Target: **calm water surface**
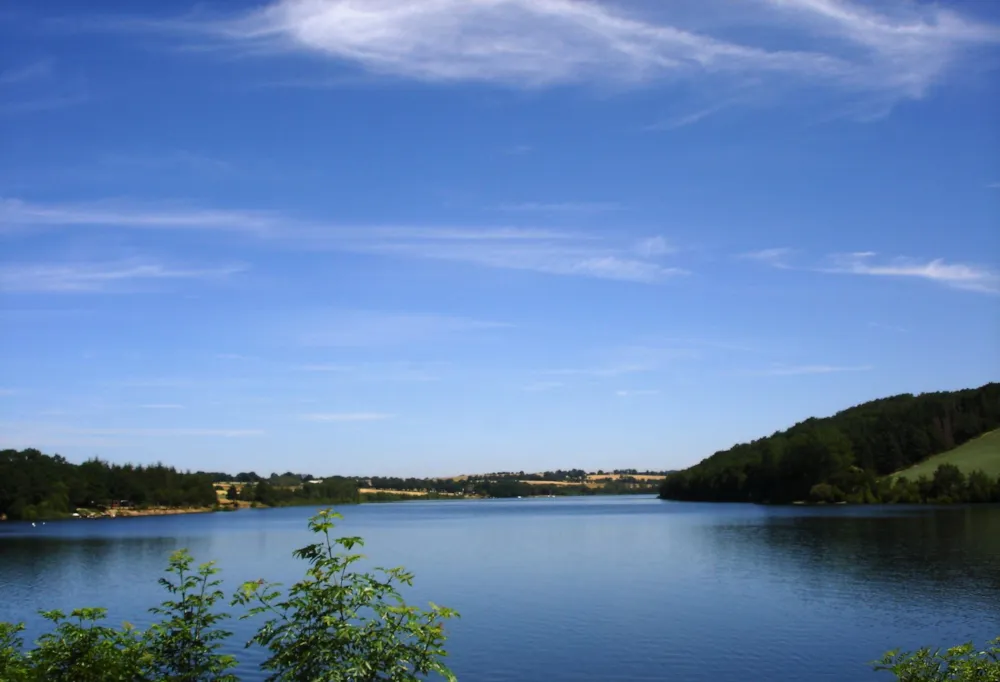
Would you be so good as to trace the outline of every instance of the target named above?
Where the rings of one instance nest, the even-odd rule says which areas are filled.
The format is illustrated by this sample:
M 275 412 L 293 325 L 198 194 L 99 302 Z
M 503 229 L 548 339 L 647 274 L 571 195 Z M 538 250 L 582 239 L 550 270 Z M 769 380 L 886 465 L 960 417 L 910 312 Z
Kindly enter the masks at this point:
M 430 600 L 458 609 L 463 617 L 450 625 L 450 663 L 462 681 L 588 682 L 666 680 L 727 682 L 883 679 L 866 665 L 888 648 L 987 640 L 1000 634 L 1000 507 L 915 508 L 783 508 L 662 502 L 651 498 L 615 498 L 417 502 L 345 507 L 341 532 L 366 538 L 366 554 L 378 565 L 404 565 L 417 574 L 409 600 L 423 603 Z M 231 585 L 260 577 L 289 583 L 301 575 L 302 566 L 291 557 L 292 550 L 311 541 L 304 525 L 312 509 L 294 508 L 221 514 L 28 524 L 0 523 L 0 620 L 24 620 L 37 635 L 37 609 L 107 606 L 112 619 L 149 624 L 146 609 L 164 598 L 156 581 L 171 550 L 187 546 L 199 560 L 217 559 Z M 251 627 L 236 620 L 233 650 L 245 663 L 243 679 L 262 679 L 253 666 L 261 654 L 241 651 Z

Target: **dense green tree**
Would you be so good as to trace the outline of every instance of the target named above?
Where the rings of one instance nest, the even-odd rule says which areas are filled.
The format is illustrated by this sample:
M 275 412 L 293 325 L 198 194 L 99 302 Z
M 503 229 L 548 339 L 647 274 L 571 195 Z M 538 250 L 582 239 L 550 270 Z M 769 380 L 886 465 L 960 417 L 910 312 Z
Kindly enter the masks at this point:
M 412 585 L 412 576 L 401 568 L 361 572 L 354 568 L 361 556 L 350 553 L 363 542 L 358 537 L 331 538 L 334 519 L 340 516 L 327 510 L 310 519 L 310 529 L 319 535 L 319 541 L 294 552 L 308 563 L 305 577 L 283 593 L 276 585 L 257 580 L 244 584 L 233 597 L 233 604 L 249 607 L 242 618 L 267 617 L 247 646 L 262 646 L 267 655 L 262 665 L 270 681 L 307 682 L 417 682 L 432 673 L 450 680 L 456 679 L 444 663 L 444 624 L 457 613 L 431 604 L 427 611 L 405 604 L 397 587 Z M 143 632 L 126 625 L 119 630 L 103 625 L 104 609 L 73 610 L 69 618 L 55 610 L 43 615 L 56 627 L 38 639 L 34 648 L 26 651 L 22 636 L 23 624 L 0 623 L 0 679 L 4 682 L 236 682 L 234 657 L 219 653 L 223 643 L 232 634 L 218 626 L 229 617 L 215 608 L 223 597 L 212 563 L 193 569 L 191 556 L 182 550 L 171 556 L 166 577 L 160 580 L 171 596 L 152 612 L 163 619 Z
M 785 503 L 801 500 L 834 501 L 842 493 L 844 502 L 1000 501 L 1000 481 L 991 481 L 985 474 L 967 477 L 953 467 L 938 471 L 932 479 L 901 483 L 884 480 L 887 476 L 1000 426 L 1000 383 L 991 383 L 972 390 L 896 396 L 866 403 L 823 419 L 810 419 L 771 436 L 718 452 L 690 469 L 668 475 L 659 489 L 664 499 Z
M 208 507 L 217 503 L 214 488 L 208 476 L 180 472 L 160 464 L 149 466 L 117 465 L 93 459 L 76 466 L 58 455 L 46 455 L 35 449 L 0 451 L 0 517 L 29 520 L 64 515 L 78 508 L 103 508 L 124 502 L 128 505 L 143 506 L 191 506 Z

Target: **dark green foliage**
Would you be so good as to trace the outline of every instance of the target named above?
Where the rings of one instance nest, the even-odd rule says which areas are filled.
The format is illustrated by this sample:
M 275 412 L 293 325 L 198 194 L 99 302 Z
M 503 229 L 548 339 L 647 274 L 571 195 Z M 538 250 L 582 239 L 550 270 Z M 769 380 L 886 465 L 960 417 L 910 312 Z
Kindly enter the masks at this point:
M 927 647 L 911 653 L 889 652 L 875 664 L 875 670 L 891 672 L 899 682 L 1000 682 L 1000 639 L 996 639 L 984 649 L 978 649 L 971 643 L 947 649 L 932 650 Z
M 244 486 L 239 496 L 241 500 L 267 506 L 319 505 L 338 504 L 354 504 L 361 501 L 358 482 L 354 479 L 342 477 L 329 477 L 317 483 L 302 482 L 299 478 L 294 486 L 280 487 L 268 480 L 261 479 L 256 484 Z
M 527 474 L 523 472 L 501 472 L 473 475 L 460 480 L 383 477 L 374 477 L 358 480 L 362 485 L 384 491 L 418 491 L 449 495 L 468 495 L 492 498 L 509 498 L 539 496 L 570 496 L 612 494 L 648 494 L 657 492 L 658 482 L 638 479 L 631 475 L 624 475 L 616 481 L 608 481 L 599 486 L 587 486 L 587 473 L 579 469 L 549 471 L 539 474 Z M 614 473 L 635 473 L 634 469 Z
M 362 556 L 350 553 L 362 540 L 352 537 L 333 539 L 329 534 L 338 515 L 326 509 L 310 520 L 310 529 L 319 535 L 319 541 L 294 552 L 308 563 L 305 579 L 292 586 L 284 597 L 276 585 L 259 580 L 244 584 L 233 597 L 233 604 L 250 607 L 243 617 L 268 616 L 247 646 L 263 646 L 269 656 L 262 666 L 274 681 L 414 682 L 434 673 L 454 681 L 455 677 L 444 664 L 444 622 L 458 614 L 432 604 L 426 612 L 405 604 L 396 586 L 412 584 L 412 576 L 400 568 L 361 572 L 354 567 Z M 21 626 L 0 622 L 0 679 L 4 682 L 235 682 L 239 678 L 228 672 L 235 664 L 235 658 L 217 653 L 230 633 L 215 626 L 229 617 L 214 608 L 223 597 L 212 563 L 192 570 L 193 559 L 183 550 L 171 555 L 166 578 L 159 580 L 171 597 L 153 612 L 164 619 L 143 633 L 126 624 L 120 630 L 99 624 L 105 616 L 103 609 L 74 610 L 68 619 L 58 610 L 42 614 L 56 627 L 39 638 L 34 649 L 25 650 Z
M 59 455 L 50 456 L 33 449 L 0 451 L 0 515 L 12 519 L 30 520 L 56 517 L 70 513 L 77 508 L 102 509 L 123 501 L 133 506 L 210 507 L 217 503 L 215 490 L 208 476 L 179 472 L 173 468 L 160 465 L 146 466 L 116 465 L 93 459 L 76 466 Z
M 940 467 L 932 480 L 885 479 L 889 475 L 1000 426 L 1000 383 L 990 383 L 976 389 L 918 395 L 902 395 L 866 403 L 823 419 L 810 419 L 771 436 L 719 452 L 691 468 L 667 476 L 660 488 L 661 498 L 683 500 L 783 503 L 798 501 L 867 503 L 878 502 L 1000 502 L 1000 480 L 992 480 L 980 471 L 967 477 L 953 465 Z
M 309 563 L 305 579 L 292 585 L 285 596 L 274 584 L 258 581 L 245 583 L 233 602 L 252 607 L 246 617 L 264 615 L 269 617 L 248 645 L 261 645 L 271 654 L 261 667 L 270 672 L 269 682 L 310 682 L 317 680 L 362 682 L 372 680 L 417 680 L 432 672 L 455 679 L 443 663 L 444 620 L 456 616 L 456 612 L 433 605 L 426 612 L 405 604 L 397 591 L 397 585 L 412 585 L 412 576 L 401 568 L 379 569 L 371 573 L 356 572 L 355 565 L 363 556 L 350 552 L 363 541 L 356 537 L 330 538 L 330 531 L 337 514 L 325 510 L 310 521 L 310 529 L 321 536 L 320 541 L 296 551 L 295 556 Z
M 68 618 L 60 611 L 43 612 L 43 617 L 55 626 L 54 630 L 41 636 L 32 652 L 22 653 L 19 641 L 10 649 L 7 657 L 0 656 L 0 679 L 29 682 L 136 682 L 150 679 L 143 671 L 149 660 L 142 643 L 141 635 L 126 624 L 121 630 L 100 624 L 105 616 L 105 609 L 85 608 L 72 611 Z M 10 632 L 10 624 L 2 624 L 0 630 Z
M 170 556 L 167 572 L 177 578 L 162 577 L 159 582 L 172 597 L 150 611 L 166 619 L 151 627 L 147 634 L 146 648 L 157 679 L 173 682 L 198 682 L 204 678 L 221 682 L 233 682 L 238 678 L 225 672 L 235 665 L 235 658 L 218 654 L 221 642 L 230 636 L 230 632 L 215 628 L 216 624 L 229 617 L 213 608 L 225 596 L 218 588 L 222 582 L 214 577 L 219 572 L 212 563 L 203 564 L 192 572 L 193 558 L 184 550 L 179 550 Z

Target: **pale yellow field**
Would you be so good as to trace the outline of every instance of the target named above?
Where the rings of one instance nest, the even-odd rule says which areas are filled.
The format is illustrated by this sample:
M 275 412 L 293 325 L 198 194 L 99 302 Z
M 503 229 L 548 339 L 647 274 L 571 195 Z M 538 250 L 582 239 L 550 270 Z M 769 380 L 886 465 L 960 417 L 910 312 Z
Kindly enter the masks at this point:
M 666 477 L 662 475 L 644 475 L 640 474 L 634 475 L 608 474 L 589 474 L 587 477 L 588 481 L 596 481 L 617 480 L 624 477 L 630 477 L 640 481 L 661 480 Z
M 531 485 L 545 485 L 564 486 L 581 485 L 580 483 L 565 481 L 549 481 L 527 480 L 522 480 L 521 483 L 525 483 Z
M 409 491 L 385 489 L 366 488 L 362 488 L 358 491 L 363 494 L 369 494 L 384 493 L 411 496 L 426 496 L 428 491 Z

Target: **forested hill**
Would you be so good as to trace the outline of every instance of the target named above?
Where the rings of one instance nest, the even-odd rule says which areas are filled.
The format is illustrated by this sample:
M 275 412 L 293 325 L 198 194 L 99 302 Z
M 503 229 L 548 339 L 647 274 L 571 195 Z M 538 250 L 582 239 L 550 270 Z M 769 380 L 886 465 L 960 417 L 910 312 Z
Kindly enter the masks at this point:
M 660 496 L 665 499 L 696 501 L 732 501 L 786 503 L 800 500 L 865 502 L 890 501 L 920 502 L 958 497 L 970 501 L 990 501 L 1000 493 L 1000 482 L 976 473 L 967 477 L 948 468 L 946 480 L 898 481 L 881 478 L 1000 427 L 1000 383 L 990 383 L 976 389 L 889 397 L 853 407 L 830 417 L 809 419 L 774 435 L 718 452 L 695 466 L 667 477 L 661 487 Z
M 0 515 L 12 519 L 48 518 L 70 512 L 77 508 L 106 507 L 113 500 L 126 500 L 135 505 L 152 505 L 174 507 L 201 507 L 215 505 L 217 497 L 210 478 L 195 474 L 179 472 L 174 468 L 161 465 L 141 466 L 111 464 L 95 459 L 77 465 L 58 455 L 46 455 L 35 449 L 17 450 L 0 450 Z

